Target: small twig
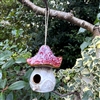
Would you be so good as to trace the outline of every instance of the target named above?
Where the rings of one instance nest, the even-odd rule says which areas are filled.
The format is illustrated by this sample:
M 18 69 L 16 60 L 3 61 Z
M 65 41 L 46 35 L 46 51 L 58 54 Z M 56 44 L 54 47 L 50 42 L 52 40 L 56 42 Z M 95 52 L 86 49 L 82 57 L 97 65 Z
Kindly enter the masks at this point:
M 76 96 L 76 100 L 81 100 L 80 93 L 77 91 L 74 92 L 74 93 Z
M 8 86 L 7 86 L 0 92 L 3 92 L 7 90 L 8 88 Z
M 61 97 L 65 97 L 69 95 L 75 94 L 76 93 L 72 92 L 66 94 L 62 94 L 56 91 L 53 91 L 53 93 L 54 93 Z
M 65 97 L 69 95 L 73 95 L 73 94 L 77 96 L 77 100 L 81 100 L 81 98 L 79 92 L 76 91 L 67 93 L 68 94 L 62 94 L 56 91 L 51 91 L 56 94 L 62 98 L 63 97 Z

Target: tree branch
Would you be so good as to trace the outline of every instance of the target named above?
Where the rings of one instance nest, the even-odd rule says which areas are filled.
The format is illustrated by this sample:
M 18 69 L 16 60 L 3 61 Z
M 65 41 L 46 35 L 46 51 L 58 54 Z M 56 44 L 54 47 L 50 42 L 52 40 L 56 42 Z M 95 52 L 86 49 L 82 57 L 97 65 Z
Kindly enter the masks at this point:
M 74 17 L 74 15 L 70 12 L 67 13 L 67 12 L 60 11 L 51 9 L 48 11 L 50 11 L 49 15 L 52 17 L 55 17 L 61 19 L 66 20 L 80 27 L 84 28 L 89 31 L 95 36 L 96 36 L 100 35 L 100 33 L 96 28 L 95 30 L 95 25 L 92 24 L 84 20 Z M 45 8 L 40 8 L 42 7 L 37 6 L 29 0 L 19 0 L 19 1 L 29 7 L 35 12 L 37 12 L 37 14 L 45 15 Z
M 60 93 L 56 91 L 51 91 L 62 98 L 63 97 L 65 97 L 69 95 L 76 95 L 76 100 L 81 100 L 81 98 L 79 92 L 76 91 L 65 94 L 60 94 Z

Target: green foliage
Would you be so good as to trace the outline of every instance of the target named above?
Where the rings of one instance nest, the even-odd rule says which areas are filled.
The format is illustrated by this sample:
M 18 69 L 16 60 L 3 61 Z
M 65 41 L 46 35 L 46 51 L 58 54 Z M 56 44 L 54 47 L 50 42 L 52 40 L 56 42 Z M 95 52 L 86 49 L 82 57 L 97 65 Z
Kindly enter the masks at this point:
M 12 84 L 7 88 L 10 90 L 19 90 L 25 87 L 26 85 L 27 84 L 23 81 L 18 81 Z
M 84 40 L 85 37 L 88 36 L 90 37 L 92 35 L 88 32 L 85 32 L 81 34 L 75 35 L 78 33 L 79 27 L 77 27 L 77 26 L 62 20 L 60 20 L 53 18 L 50 17 L 49 20 L 49 27 L 48 32 L 47 45 L 49 45 L 52 49 L 55 54 L 55 55 L 59 56 L 63 56 L 63 62 L 61 66 L 62 69 L 67 68 L 65 67 L 70 68 L 75 64 L 76 58 L 78 58 L 80 57 L 80 53 L 81 51 L 79 47 Z M 55 9 L 68 12 L 72 11 L 74 14 L 76 16 L 92 23 L 93 23 L 97 14 L 99 10 L 99 5 L 98 1 L 91 1 L 78 0 L 80 1 L 74 0 L 66 0 L 68 1 L 60 0 L 50 0 L 49 3 L 49 7 Z M 36 25 L 35 25 L 30 28 L 34 29 L 34 32 L 32 32 L 32 38 L 28 45 L 31 49 L 33 51 L 33 55 L 34 55 L 42 44 L 44 44 L 44 17 L 39 15 L 35 16 L 33 16 L 37 18 L 32 22 L 35 22 Z M 44 3 L 39 3 L 42 1 L 38 0 L 33 2 L 38 5 L 44 7 Z M 38 27 L 37 28 L 34 26 L 38 25 Z M 88 1 L 88 5 L 87 3 Z M 40 31 L 37 31 L 38 30 Z M 82 30 L 81 31 L 82 33 Z
M 30 57 L 32 52 L 34 56 L 38 50 L 40 46 L 44 44 L 44 17 L 40 15 L 38 15 L 28 8 L 19 3 L 17 0 L 3 0 L 1 1 L 0 2 L 0 100 L 31 100 L 35 98 L 39 100 L 72 100 L 76 96 L 72 95 L 68 95 L 67 97 L 61 97 L 57 95 L 56 96 L 53 92 L 44 94 L 42 93 L 38 93 L 34 92 L 30 89 L 29 82 L 30 74 L 32 73 L 33 69 L 29 67 L 26 63 L 26 59 Z M 88 100 L 89 98 L 93 98 L 94 100 L 98 100 L 100 99 L 99 94 L 100 88 L 100 64 L 99 66 L 100 59 L 95 58 L 95 45 L 99 44 L 100 38 L 97 38 L 92 41 L 92 37 L 90 39 L 90 33 L 81 28 L 80 29 L 76 26 L 68 22 L 56 19 L 50 17 L 49 20 L 49 24 L 47 44 L 50 46 L 56 56 L 63 56 L 63 62 L 61 68 L 65 68 L 64 69 L 60 69 L 56 74 L 55 70 L 55 74 L 57 81 L 56 88 L 54 89 L 63 94 L 75 91 L 78 91 L 81 95 L 82 100 Z M 75 16 L 76 16 L 83 19 L 95 24 L 99 24 L 99 2 L 98 0 L 85 0 L 71 0 L 49 0 L 49 7 L 55 9 L 69 12 L 72 10 Z M 39 0 L 30 0 L 32 1 L 36 4 L 42 7 L 45 7 L 44 3 Z M 96 20 L 95 21 L 96 14 L 97 16 Z M 83 41 L 83 44 L 80 46 L 80 45 Z M 89 37 L 85 38 L 87 36 L 89 36 Z M 80 51 L 79 45 L 81 49 Z M 80 58 L 78 59 L 76 60 L 76 58 Z M 73 68 L 71 69 L 70 69 L 72 66 Z M 75 63 L 74 67 L 73 66 Z M 81 51 L 81 55 L 80 54 Z
M 20 96 L 19 94 L 18 98 L 16 96 L 18 95 L 14 95 L 17 93 L 14 94 L 15 91 L 14 90 L 19 90 L 27 86 L 28 86 L 28 79 L 22 75 L 26 72 L 24 70 L 28 69 L 28 66 L 26 64 L 26 59 L 30 57 L 31 54 L 27 51 L 27 49 L 24 50 L 22 45 L 22 48 L 19 48 L 19 45 L 17 45 L 10 40 L 10 42 L 8 39 L 3 42 L 0 42 L 0 70 L 1 68 L 0 73 L 0 91 L 1 89 L 0 96 L 0 100 L 16 100 L 16 98 L 18 99 Z M 12 89 L 13 91 L 11 92 Z
M 2 92 L 0 94 L 0 100 L 5 100 L 5 98 Z
M 0 79 L 0 88 L 3 88 L 1 89 L 5 88 L 7 80 L 8 79 Z
M 4 2 L 0 4 L 1 9 L 2 16 L 0 16 L 0 22 L 1 20 L 0 27 L 0 40 L 4 40 L 7 38 L 11 39 L 14 42 L 18 43 L 19 47 L 27 45 L 28 49 L 28 50 L 33 52 L 33 56 L 36 53 L 40 46 L 44 44 L 44 17 L 40 15 L 37 15 L 36 12 L 34 12 L 24 6 L 15 0 L 11 0 L 13 1 L 10 5 L 4 0 Z M 83 34 L 76 35 L 78 30 L 80 28 L 70 23 L 68 23 L 65 21 L 60 20 L 49 17 L 49 23 L 48 36 L 47 43 L 52 49 L 57 56 L 63 56 L 63 62 L 61 68 L 67 68 L 65 67 L 66 65 L 69 69 L 70 68 L 75 64 L 76 58 L 79 58 L 80 56 L 80 47 L 79 49 L 80 44 L 84 41 L 84 39 L 86 36 L 90 36 L 90 32 L 86 32 Z M 49 3 L 49 7 L 55 9 L 59 10 L 64 11 L 70 12 L 72 10 L 73 13 L 78 17 L 88 21 L 92 23 L 94 22 L 95 18 L 96 15 L 99 10 L 99 6 L 97 0 L 94 4 L 94 1 L 88 1 L 88 3 L 82 0 L 81 0 L 77 2 L 77 0 L 70 0 L 66 1 L 60 0 L 50 0 Z M 39 0 L 32 0 L 34 3 L 42 7 L 45 7 L 44 2 L 43 2 Z
M 90 37 L 86 37 L 84 42 L 82 43 L 80 47 L 82 49 L 80 50 L 84 50 L 87 46 L 88 48 L 88 46 L 91 42 L 92 38 Z
M 62 87 L 57 87 L 57 89 L 60 89 L 58 90 L 64 93 L 71 92 L 77 90 L 81 95 L 82 100 L 89 100 L 91 98 L 93 100 L 99 100 L 100 98 L 99 94 L 100 90 L 100 70 L 99 72 L 100 68 L 100 58 L 99 60 L 96 56 L 96 46 L 100 40 L 100 37 L 95 37 L 88 46 L 87 49 L 85 46 L 85 49 L 81 51 L 82 58 L 78 58 L 76 61 L 76 62 L 75 66 L 71 69 L 61 70 L 58 72 L 56 76 L 57 76 L 60 82 L 61 80 L 63 84 L 64 83 Z M 70 96 L 68 98 L 67 96 L 65 100 L 69 98 L 71 99 L 69 100 L 74 100 L 71 98 L 75 98 L 71 96 L 73 95 Z M 66 87 L 63 86 L 67 85 L 66 86 Z

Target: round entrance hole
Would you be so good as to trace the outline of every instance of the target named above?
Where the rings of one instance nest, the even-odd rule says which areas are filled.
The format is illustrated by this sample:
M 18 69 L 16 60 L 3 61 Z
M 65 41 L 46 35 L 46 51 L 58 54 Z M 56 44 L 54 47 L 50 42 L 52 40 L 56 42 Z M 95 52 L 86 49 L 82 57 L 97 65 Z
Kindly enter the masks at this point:
M 41 80 L 41 76 L 38 74 L 37 74 L 33 77 L 33 81 L 38 84 Z

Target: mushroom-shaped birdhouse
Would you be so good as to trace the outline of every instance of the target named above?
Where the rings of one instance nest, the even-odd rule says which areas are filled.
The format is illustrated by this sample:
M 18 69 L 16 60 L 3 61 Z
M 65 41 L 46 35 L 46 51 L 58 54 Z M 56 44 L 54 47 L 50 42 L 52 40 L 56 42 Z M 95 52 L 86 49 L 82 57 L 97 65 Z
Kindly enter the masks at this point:
M 30 82 L 30 87 L 31 87 L 33 91 L 40 92 L 44 93 L 47 92 L 53 91 L 56 83 L 56 80 L 52 69 L 55 68 L 59 68 L 61 64 L 62 60 L 62 57 L 58 57 L 54 56 L 54 55 L 49 46 L 45 45 L 42 45 L 39 50 L 38 52 L 34 57 L 30 58 L 27 59 L 27 62 L 30 66 L 35 67 L 35 68 L 32 73 L 30 77 L 30 81 L 29 84 Z

